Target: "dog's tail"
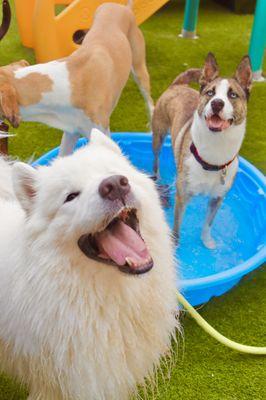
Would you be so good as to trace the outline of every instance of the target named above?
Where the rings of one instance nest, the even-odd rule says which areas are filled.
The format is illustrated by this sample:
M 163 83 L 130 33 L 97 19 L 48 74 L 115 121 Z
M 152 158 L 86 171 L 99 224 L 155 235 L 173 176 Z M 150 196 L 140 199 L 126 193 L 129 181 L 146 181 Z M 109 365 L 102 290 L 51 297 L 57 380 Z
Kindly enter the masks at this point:
M 128 6 L 131 10 L 132 9 L 134 4 L 134 0 L 128 0 L 127 4 L 127 8 Z
M 188 85 L 192 82 L 197 83 L 199 83 L 200 78 L 203 70 L 195 68 L 191 68 L 177 76 L 173 82 L 172 82 L 171 86 L 180 85 Z

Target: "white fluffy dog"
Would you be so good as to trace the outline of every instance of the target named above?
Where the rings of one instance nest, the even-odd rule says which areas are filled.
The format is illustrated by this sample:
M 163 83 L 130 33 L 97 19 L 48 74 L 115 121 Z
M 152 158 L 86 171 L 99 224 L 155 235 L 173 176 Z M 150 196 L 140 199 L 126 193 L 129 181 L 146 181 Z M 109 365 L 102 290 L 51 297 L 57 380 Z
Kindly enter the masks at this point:
M 55 160 L 51 166 L 35 169 L 23 163 L 10 164 L 0 159 L 0 365 L 5 371 L 14 375 L 29 386 L 29 400 L 113 400 L 128 399 L 138 384 L 144 384 L 144 378 L 149 376 L 170 347 L 177 323 L 176 319 L 175 274 L 173 251 L 170 235 L 153 182 L 143 174 L 136 170 L 122 154 L 118 146 L 98 131 L 94 131 L 89 145 L 70 156 Z

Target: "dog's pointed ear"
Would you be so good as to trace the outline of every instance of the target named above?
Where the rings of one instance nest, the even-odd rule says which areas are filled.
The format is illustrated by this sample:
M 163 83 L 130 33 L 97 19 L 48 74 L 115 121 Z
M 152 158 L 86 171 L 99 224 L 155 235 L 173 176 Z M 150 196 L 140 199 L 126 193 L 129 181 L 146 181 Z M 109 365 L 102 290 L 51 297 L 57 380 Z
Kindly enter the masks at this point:
M 247 55 L 242 58 L 242 59 L 236 70 L 234 77 L 245 92 L 248 98 L 252 85 L 252 71 L 250 57 Z
M 15 88 L 9 83 L 3 83 L 0 87 L 0 104 L 1 112 L 4 118 L 8 120 L 15 129 L 19 126 L 20 120 L 19 108 L 17 98 L 17 94 Z
M 36 193 L 37 176 L 37 172 L 34 168 L 27 164 L 22 162 L 18 162 L 13 165 L 12 170 L 12 178 L 14 191 L 17 198 L 25 212 L 29 214 L 32 208 L 34 200 Z
M 212 54 L 214 53 L 209 52 L 206 58 L 205 62 L 200 79 L 199 78 L 199 83 L 202 89 L 209 83 L 218 77 L 219 73 L 218 65 L 214 55 Z
M 109 137 L 98 129 L 94 128 L 93 130 L 92 128 L 90 142 L 92 144 L 96 144 L 101 145 L 107 147 L 115 152 L 119 154 L 121 154 L 121 150 L 119 146 Z

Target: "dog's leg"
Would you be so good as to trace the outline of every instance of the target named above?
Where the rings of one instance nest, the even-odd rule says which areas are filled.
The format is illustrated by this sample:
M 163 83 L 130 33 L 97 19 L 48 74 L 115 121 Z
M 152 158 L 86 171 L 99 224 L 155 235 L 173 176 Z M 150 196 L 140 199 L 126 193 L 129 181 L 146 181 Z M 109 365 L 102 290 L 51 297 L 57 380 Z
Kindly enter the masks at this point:
M 216 197 L 218 198 L 214 198 L 210 199 L 208 207 L 207 217 L 203 228 L 201 238 L 205 246 L 210 249 L 214 249 L 216 246 L 215 240 L 212 238 L 211 233 L 211 226 L 218 210 L 222 202 L 222 197 Z
M 152 143 L 154 158 L 153 168 L 154 174 L 156 179 L 159 179 L 159 157 L 161 149 L 164 139 L 168 132 L 169 126 L 169 122 L 168 118 L 165 114 L 161 109 L 160 102 L 158 102 L 155 108 L 154 113 L 152 119 L 152 133 L 153 131 Z
M 148 113 L 149 123 L 149 127 L 151 127 L 151 122 L 154 109 L 154 103 L 152 98 L 150 94 L 150 80 L 146 65 L 145 64 L 137 67 L 133 67 L 132 72 L 133 77 L 140 90 L 145 102 Z
M 59 152 L 59 156 L 61 157 L 66 156 L 72 154 L 73 151 L 76 143 L 80 136 L 79 134 L 72 134 L 65 132 L 64 131 L 61 142 Z
M 108 128 L 101 128 L 103 127 L 98 128 L 99 130 L 103 132 L 106 136 L 110 137 L 111 135 L 110 128 L 108 125 Z
M 153 165 L 153 169 L 155 180 L 157 180 L 160 178 L 159 165 L 159 158 L 161 149 L 163 142 L 164 136 L 166 135 L 160 135 L 157 131 L 153 131 L 153 136 L 152 143 L 154 158 Z
M 154 103 L 150 93 L 150 79 L 146 64 L 146 58 L 145 41 L 142 33 L 140 29 L 136 25 L 132 25 L 129 34 L 129 40 L 132 52 L 132 60 L 133 66 L 132 71 L 133 77 L 139 88 L 144 98 L 147 107 L 149 118 L 150 126 L 154 108 Z
M 157 181 L 160 177 L 159 166 L 159 162 L 160 148 L 153 148 L 154 158 L 153 166 L 154 176 L 154 180 Z
M 180 244 L 179 243 L 180 235 L 180 230 L 183 216 L 185 209 L 190 197 L 189 195 L 184 193 L 184 191 L 179 189 L 178 186 L 179 186 L 179 182 L 177 182 L 177 187 L 176 191 L 175 204 L 174 221 L 174 225 L 173 234 L 176 245 Z

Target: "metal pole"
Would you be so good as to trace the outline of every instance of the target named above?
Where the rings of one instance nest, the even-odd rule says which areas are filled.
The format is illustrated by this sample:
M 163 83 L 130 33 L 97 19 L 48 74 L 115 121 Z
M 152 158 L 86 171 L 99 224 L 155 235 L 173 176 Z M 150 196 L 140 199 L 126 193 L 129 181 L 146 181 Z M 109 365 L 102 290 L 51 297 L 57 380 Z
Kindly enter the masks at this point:
M 184 22 L 182 31 L 179 37 L 195 39 L 197 38 L 196 31 L 196 27 L 197 23 L 200 0 L 186 0 L 185 10 L 184 17 Z
M 253 79 L 257 81 L 263 81 L 264 79 L 262 76 L 262 70 L 264 55 L 266 44 L 266 0 L 257 0 L 256 7 L 253 24 L 249 49 L 249 55 L 250 55 L 253 74 Z

